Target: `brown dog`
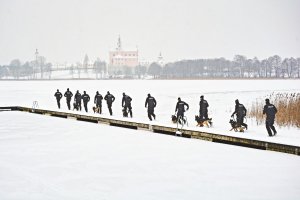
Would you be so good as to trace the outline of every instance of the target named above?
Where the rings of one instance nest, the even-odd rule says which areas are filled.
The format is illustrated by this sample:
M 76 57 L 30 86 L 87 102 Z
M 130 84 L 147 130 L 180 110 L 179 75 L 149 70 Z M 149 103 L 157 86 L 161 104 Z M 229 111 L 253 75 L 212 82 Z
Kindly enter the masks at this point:
M 93 109 L 94 113 L 98 113 L 101 114 L 101 107 L 93 107 Z
M 247 127 L 241 126 L 239 126 L 235 120 L 231 119 L 230 119 L 229 123 L 231 124 L 232 128 L 231 127 L 230 131 L 234 130 L 236 132 L 244 132 L 246 128 Z
M 199 119 L 201 118 L 197 115 L 195 116 L 195 120 L 197 123 L 196 127 L 197 126 L 202 127 L 207 126 L 208 128 L 212 126 L 212 118 L 210 118 L 203 120 L 205 119 Z

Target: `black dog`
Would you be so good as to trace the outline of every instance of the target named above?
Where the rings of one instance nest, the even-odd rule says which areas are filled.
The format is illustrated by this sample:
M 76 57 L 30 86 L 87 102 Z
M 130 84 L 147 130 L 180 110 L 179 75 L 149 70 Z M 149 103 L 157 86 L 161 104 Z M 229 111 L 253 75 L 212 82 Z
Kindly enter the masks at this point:
M 171 119 L 173 123 L 177 123 L 177 118 L 174 114 L 173 116 L 172 114 Z
M 212 125 L 212 118 L 204 119 L 200 119 L 200 118 L 197 114 L 195 117 L 195 121 L 197 122 L 197 126 L 202 127 L 205 125 L 208 127 L 211 127 Z
M 124 108 L 122 109 L 123 117 L 128 117 L 128 111 Z
M 78 111 L 79 110 L 79 106 L 75 103 L 73 103 L 73 110 L 77 110 Z
M 246 127 L 239 125 L 238 125 L 237 121 L 233 120 L 235 119 L 230 119 L 229 124 L 230 122 L 232 129 L 231 127 L 230 131 L 235 130 L 233 131 L 238 132 L 239 131 L 240 132 L 244 132 L 246 128 Z

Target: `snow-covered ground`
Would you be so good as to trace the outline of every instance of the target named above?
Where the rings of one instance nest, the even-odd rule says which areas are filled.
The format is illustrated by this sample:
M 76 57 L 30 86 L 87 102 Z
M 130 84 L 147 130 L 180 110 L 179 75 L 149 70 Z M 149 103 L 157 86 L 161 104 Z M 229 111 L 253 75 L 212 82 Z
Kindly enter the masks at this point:
M 264 151 L 177 137 L 115 127 L 13 111 L 14 112 L 0 112 L 0 199 L 81 199 L 176 199 L 298 199 L 300 194 L 299 178 L 300 156 Z M 178 96 L 191 105 L 187 114 L 190 124 L 189 128 L 243 137 L 300 145 L 300 134 L 298 128 L 280 128 L 278 136 L 269 138 L 263 125 L 258 126 L 248 118 L 249 130 L 244 133 L 228 132 L 230 127 L 228 121 L 234 107 L 234 100 L 238 98 L 247 108 L 255 100 L 273 92 L 300 92 L 299 80 L 239 81 L 220 81 L 27 81 L 0 81 L 1 102 L 0 106 L 18 105 L 31 107 L 34 100 L 38 101 L 40 108 L 57 110 L 54 94 L 57 88 L 64 92 L 68 86 L 73 92 L 86 90 L 92 98 L 97 90 L 103 95 L 109 90 L 117 98 L 113 106 L 114 114 L 113 118 L 121 118 L 121 96 L 124 91 L 133 98 L 133 106 L 134 118 L 127 120 L 149 122 L 144 105 L 147 93 L 151 93 L 159 101 L 156 110 L 157 120 L 151 123 L 173 126 L 169 118 L 174 112 Z M 198 113 L 199 95 L 204 95 L 210 104 L 209 114 L 214 120 L 214 128 L 199 128 L 195 126 L 194 115 Z M 103 117 L 110 117 L 105 103 Z M 67 111 L 65 99 L 62 99 L 62 111 Z M 91 115 L 92 101 L 89 105 Z
M 255 120 L 246 118 L 250 129 L 243 133 L 230 132 L 229 118 L 233 111 L 235 104 L 235 99 L 239 99 L 246 107 L 249 111 L 252 103 L 259 99 L 264 102 L 264 97 L 274 92 L 300 92 L 300 80 L 192 80 L 188 81 L 164 80 L 103 80 L 100 81 L 94 80 L 92 81 L 1 81 L 0 84 L 1 99 L 0 106 L 9 105 L 17 105 L 31 107 L 34 100 L 38 101 L 39 107 L 45 109 L 58 110 L 54 94 L 58 88 L 63 94 L 68 87 L 74 94 L 78 89 L 82 94 L 85 89 L 92 99 L 89 105 L 89 114 L 93 114 L 92 109 L 94 96 L 97 90 L 104 96 L 108 90 L 117 98 L 113 106 L 114 118 L 122 118 L 121 105 L 122 93 L 124 92 L 133 98 L 132 104 L 134 118 L 129 120 L 144 122 L 149 122 L 147 115 L 147 111 L 144 105 L 147 94 L 150 93 L 155 97 L 158 103 L 155 112 L 157 115 L 157 120 L 152 124 L 162 124 L 168 126 L 174 126 L 171 122 L 171 115 L 174 114 L 178 96 L 180 97 L 190 105 L 190 110 L 186 112 L 189 124 L 189 128 L 208 132 L 217 133 L 268 141 L 300 146 L 300 132 L 298 128 L 278 128 L 278 136 L 269 138 L 264 125 L 257 125 Z M 213 118 L 213 128 L 201 128 L 197 127 L 193 116 L 198 115 L 200 95 L 204 95 L 209 104 L 209 116 Z M 103 117 L 110 117 L 105 102 L 103 102 Z M 62 111 L 67 111 L 67 107 L 65 98 L 61 99 Z
M 0 112 L 0 200 L 6 200 L 10 199 L 19 200 L 27 199 L 34 200 L 44 199 L 62 200 L 75 199 L 82 200 L 107 199 L 111 200 L 124 199 L 136 200 L 195 199 L 232 199 L 295 200 L 299 198 L 300 192 L 299 180 L 300 176 L 300 156 L 258 150 L 164 135 L 147 132 L 63 119 L 18 112 Z

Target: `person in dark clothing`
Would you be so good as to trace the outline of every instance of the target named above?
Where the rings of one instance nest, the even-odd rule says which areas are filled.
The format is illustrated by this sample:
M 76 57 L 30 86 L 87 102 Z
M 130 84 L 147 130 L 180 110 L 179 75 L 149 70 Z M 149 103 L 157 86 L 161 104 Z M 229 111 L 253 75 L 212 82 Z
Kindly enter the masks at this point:
M 182 101 L 180 97 L 179 96 L 178 101 L 176 105 L 175 112 L 177 112 L 177 119 L 178 121 L 180 116 L 181 118 L 182 120 L 184 116 L 184 112 L 187 110 L 189 110 L 189 106 L 186 102 Z M 185 111 L 185 107 L 186 105 L 187 109 Z
M 247 111 L 243 104 L 240 104 L 238 99 L 236 100 L 235 101 L 235 110 L 232 114 L 231 117 L 233 117 L 235 113 L 236 114 L 237 120 L 237 125 L 240 127 L 242 125 L 247 129 L 248 129 L 248 125 L 245 123 L 244 122 L 244 118 L 246 115 Z
M 98 91 L 97 91 L 95 96 L 94 99 L 94 103 L 96 104 L 96 108 L 97 106 L 100 110 L 99 111 L 100 115 L 102 112 L 102 102 L 103 98 L 101 94 L 100 95 Z
M 112 112 L 112 104 L 115 100 L 115 97 L 111 94 L 110 93 L 109 91 L 108 91 L 104 98 L 106 100 L 110 115 L 114 114 Z
M 204 96 L 202 96 L 204 95 L 200 96 L 200 100 L 199 104 L 200 106 L 199 115 L 201 120 L 207 120 L 208 118 L 208 109 L 207 109 L 209 106 L 208 102 L 205 100 L 204 101 Z
M 70 105 L 71 99 L 73 95 L 73 94 L 70 90 L 69 92 L 69 88 L 67 88 L 67 90 L 64 95 L 64 97 L 66 97 L 67 104 L 69 111 L 71 107 Z
M 90 97 L 87 93 L 86 95 L 86 91 L 85 90 L 82 96 L 82 98 L 84 106 L 86 112 L 88 112 L 87 104 L 90 100 Z
M 123 92 L 122 105 L 122 106 L 124 110 L 129 112 L 132 119 L 132 110 L 131 103 L 132 99 L 131 97 L 127 95 Z
M 152 116 L 155 120 L 156 116 L 154 113 L 154 108 L 156 107 L 157 103 L 154 97 L 152 97 L 149 93 L 148 95 L 145 102 L 145 106 L 146 108 L 148 104 L 148 117 L 150 120 L 151 122 L 152 120 Z
M 266 105 L 265 105 L 263 110 L 263 114 L 266 114 L 266 128 L 270 137 L 272 136 L 274 136 L 278 133 L 277 132 L 274 126 L 275 116 L 277 112 L 277 108 L 272 104 L 270 103 L 269 99 L 265 99 Z M 272 135 L 272 130 L 274 134 L 275 135 Z
M 57 91 L 54 95 L 56 98 L 58 107 L 60 110 L 60 101 L 62 97 L 62 94 L 59 90 L 58 88 Z
M 81 101 L 82 97 L 78 90 L 77 89 L 76 95 L 75 93 L 74 99 L 77 110 L 80 110 L 81 112 Z

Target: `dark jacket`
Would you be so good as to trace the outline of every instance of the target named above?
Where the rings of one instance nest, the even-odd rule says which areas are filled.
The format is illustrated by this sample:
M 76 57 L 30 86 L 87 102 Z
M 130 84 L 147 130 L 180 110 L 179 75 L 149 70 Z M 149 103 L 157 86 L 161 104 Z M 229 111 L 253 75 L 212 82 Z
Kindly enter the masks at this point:
M 178 112 L 184 112 L 185 110 L 185 106 L 187 106 L 187 111 L 189 108 L 189 106 L 186 102 L 182 101 L 178 101 L 176 105 L 175 112 L 178 110 Z
M 277 113 L 277 108 L 272 104 L 267 104 L 264 106 L 263 113 L 264 114 L 266 114 L 266 120 L 269 121 L 274 121 L 276 113 Z
M 81 102 L 82 96 L 79 92 L 77 92 L 74 97 L 74 98 L 77 103 Z
M 62 93 L 61 92 L 57 92 L 53 95 L 57 98 L 56 99 L 60 100 L 62 97 Z
M 66 96 L 67 100 L 71 100 L 71 99 L 73 95 L 71 91 L 66 91 L 64 95 L 65 98 Z
M 96 94 L 94 98 L 94 103 L 97 104 L 102 104 L 102 102 L 103 98 L 101 94 Z
M 238 118 L 241 117 L 245 117 L 247 113 L 247 111 L 243 104 L 239 104 L 241 103 L 235 105 L 235 110 L 233 114 L 232 115 L 236 114 Z
M 105 94 L 107 95 L 103 98 L 107 101 L 107 104 L 111 104 L 115 101 L 115 97 L 111 94 Z
M 123 95 L 122 102 L 122 106 L 131 106 L 131 104 L 132 98 L 130 96 L 126 95 L 124 97 Z
M 82 97 L 83 102 L 85 102 L 86 103 L 90 101 L 90 96 L 87 94 L 83 94 Z
M 156 106 L 157 103 L 154 97 L 150 96 L 151 97 L 147 97 L 145 102 L 145 106 L 146 108 L 148 104 L 148 109 L 151 110 L 153 110 Z
M 208 109 L 209 105 L 207 101 L 203 99 L 199 101 L 201 102 L 199 103 L 200 107 L 200 112 L 207 112 L 208 111 L 207 107 Z

